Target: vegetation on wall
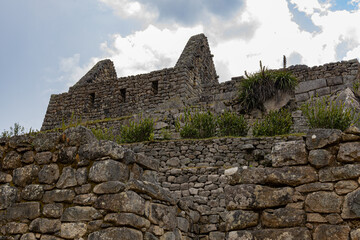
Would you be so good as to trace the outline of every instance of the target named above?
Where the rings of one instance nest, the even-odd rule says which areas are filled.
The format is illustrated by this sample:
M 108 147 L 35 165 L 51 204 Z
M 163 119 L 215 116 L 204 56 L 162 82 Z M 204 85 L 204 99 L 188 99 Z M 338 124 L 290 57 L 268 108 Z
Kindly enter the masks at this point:
M 263 67 L 260 60 L 260 71 L 252 74 L 245 73 L 246 78 L 241 81 L 238 96 L 238 100 L 244 112 L 249 112 L 254 109 L 257 108 L 263 111 L 264 109 L 264 102 L 274 96 L 275 96 L 278 91 L 282 91 L 286 92 L 294 90 L 297 84 L 297 79 L 289 72 L 287 72 L 285 68 L 281 70 L 273 71 L 266 69 L 268 68 Z M 284 61 L 284 68 L 286 64 Z
M 266 115 L 264 119 L 260 121 L 256 121 L 253 127 L 253 135 L 256 136 L 270 136 L 281 135 L 290 133 L 292 125 L 293 125 L 291 113 L 287 109 L 283 109 L 279 111 L 271 111 Z
M 146 141 L 152 141 L 154 138 L 154 120 L 150 118 L 142 118 L 138 121 L 130 120 L 129 124 L 127 125 L 123 125 L 120 130 L 121 142 L 124 143 L 128 143 Z
M 217 122 L 219 130 L 219 135 L 222 136 L 246 136 L 249 128 L 247 123 L 243 115 L 237 115 L 236 113 L 228 111 L 226 111 L 217 117 Z
M 328 96 L 327 97 L 317 98 L 311 98 L 308 102 L 303 104 L 301 107 L 303 114 L 306 118 L 310 128 L 322 128 L 339 129 L 343 131 L 352 125 L 358 122 L 360 116 L 354 112 L 351 108 L 346 108 L 344 103 L 340 101 L 330 100 Z

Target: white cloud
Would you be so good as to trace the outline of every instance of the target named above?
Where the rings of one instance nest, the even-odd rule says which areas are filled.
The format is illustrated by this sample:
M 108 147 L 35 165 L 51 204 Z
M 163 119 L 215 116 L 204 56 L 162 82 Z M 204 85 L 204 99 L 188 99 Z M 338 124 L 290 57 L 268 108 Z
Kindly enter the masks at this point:
M 316 12 L 327 12 L 331 5 L 330 1 L 324 2 L 326 3 L 321 3 L 317 0 L 290 0 L 290 2 L 296 5 L 299 11 L 305 12 L 307 15 L 311 15 L 315 13 Z

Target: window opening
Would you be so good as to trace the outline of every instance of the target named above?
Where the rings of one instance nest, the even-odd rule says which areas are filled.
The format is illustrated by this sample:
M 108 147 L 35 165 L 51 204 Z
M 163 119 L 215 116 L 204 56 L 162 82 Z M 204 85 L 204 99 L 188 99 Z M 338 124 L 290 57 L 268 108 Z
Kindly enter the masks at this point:
M 152 90 L 155 95 L 158 94 L 158 81 L 153 81 L 152 84 Z
M 120 89 L 120 92 L 123 102 L 127 101 L 126 100 L 126 89 L 124 88 L 122 89 Z

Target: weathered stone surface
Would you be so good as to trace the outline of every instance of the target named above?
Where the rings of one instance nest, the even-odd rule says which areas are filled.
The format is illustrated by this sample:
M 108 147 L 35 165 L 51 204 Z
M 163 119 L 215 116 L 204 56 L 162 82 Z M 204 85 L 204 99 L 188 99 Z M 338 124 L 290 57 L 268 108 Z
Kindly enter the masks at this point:
M 113 228 L 108 228 L 104 230 L 98 231 L 90 234 L 88 238 L 88 240 L 103 240 L 107 239 L 118 240 L 141 240 L 143 239 L 143 235 L 140 231 L 124 227 L 120 228 L 111 227 Z
M 229 235 L 228 239 L 231 240 L 251 240 L 264 239 L 279 240 L 296 239 L 307 240 L 311 240 L 312 239 L 310 231 L 306 228 L 297 227 L 295 228 L 273 229 L 266 229 L 251 231 L 246 230 L 229 232 Z
M 31 183 L 37 179 L 39 172 L 40 168 L 36 165 L 35 165 L 31 164 L 33 165 L 29 165 L 19 168 L 15 169 L 13 172 L 13 181 L 15 185 L 23 187 Z
M 89 179 L 92 181 L 96 182 L 117 181 L 121 181 L 123 182 L 128 180 L 129 176 L 129 171 L 128 167 L 124 164 L 123 163 L 112 160 L 105 160 L 103 161 L 95 162 L 93 166 L 90 168 L 89 175 Z
M 268 209 L 262 212 L 261 218 L 261 222 L 263 226 L 270 228 L 294 227 L 300 226 L 304 226 L 306 218 L 305 212 L 304 210 L 289 208 L 281 208 L 277 209 Z
M 80 146 L 79 151 L 80 158 L 83 159 L 94 160 L 99 159 L 103 157 L 110 157 L 111 159 L 118 160 L 123 159 L 125 150 L 122 146 L 119 145 L 114 142 L 110 141 L 100 140 L 102 141 L 94 141 L 88 144 L 87 144 Z
M 21 160 L 24 163 L 29 164 L 34 162 L 35 154 L 33 151 L 28 151 L 24 153 Z
M 74 204 L 83 205 L 87 205 L 91 206 L 92 205 L 96 202 L 97 198 L 97 196 L 96 195 L 92 193 L 87 193 L 89 194 L 84 194 L 78 195 L 74 198 L 73 202 Z
M 323 223 L 327 223 L 327 221 L 323 216 L 318 213 L 307 213 L 307 222 Z
M 360 240 L 360 228 L 359 228 L 352 230 L 350 233 L 351 240 Z
M 0 183 L 10 183 L 12 180 L 13 179 L 11 175 L 3 172 L 0 172 Z
M 36 163 L 40 165 L 44 164 L 48 164 L 51 163 L 52 157 L 52 153 L 50 152 L 40 152 L 35 155 L 35 159 Z
M 320 182 L 325 182 L 343 180 L 354 179 L 359 177 L 360 175 L 360 164 L 347 164 L 347 165 L 336 167 L 332 167 L 324 168 L 319 170 L 319 178 Z
M 68 239 L 72 239 L 79 238 L 85 235 L 87 230 L 87 225 L 84 223 L 62 223 L 61 225 L 60 236 L 63 238 Z
M 310 163 L 311 164 L 315 167 L 317 168 L 321 168 L 330 165 L 335 159 L 335 158 L 333 154 L 327 150 L 323 149 L 314 149 L 316 150 L 312 150 L 309 152 L 309 156 L 308 159 Z
M 15 203 L 17 197 L 18 189 L 7 184 L 4 185 L 0 185 L 0 210 L 5 209 L 11 206 Z
M 48 235 L 42 234 L 40 240 L 63 240 L 63 238 L 60 238 L 53 235 Z
M 65 188 L 72 187 L 77 185 L 76 174 L 76 170 L 69 166 L 64 168 L 63 167 L 62 173 L 56 185 L 57 188 Z
M 226 205 L 228 210 L 245 209 L 255 209 L 273 207 L 283 206 L 287 204 L 292 202 L 293 189 L 289 187 L 281 188 L 272 188 L 258 185 L 248 184 L 242 184 L 244 185 L 229 186 L 225 187 L 225 195 Z
M 183 217 L 177 217 L 177 228 L 181 230 L 183 232 L 187 233 L 189 231 L 190 227 L 190 225 L 189 220 Z
M 32 184 L 26 186 L 21 193 L 22 198 L 29 201 L 40 200 L 42 199 L 44 192 L 43 186 L 36 184 Z
M 30 225 L 29 227 L 30 231 L 42 233 L 54 233 L 60 230 L 61 226 L 61 224 L 60 220 L 56 219 L 38 218 L 34 220 L 33 220 Z
M 5 157 L 2 162 L 2 169 L 6 170 L 11 169 L 15 169 L 21 167 L 21 155 L 19 154 L 15 151 L 10 151 Z
M 37 134 L 32 144 L 34 145 L 35 149 L 37 152 L 48 151 L 55 149 L 59 139 L 60 133 L 56 132 L 52 133 L 41 133 Z
M 156 236 L 151 233 L 147 232 L 145 232 L 143 240 L 159 240 Z
M 176 204 L 176 200 L 172 197 L 172 195 L 170 191 L 166 190 L 158 185 L 150 182 L 144 182 L 136 180 L 131 180 L 126 184 L 127 189 L 131 190 L 138 193 L 144 193 L 150 196 L 154 199 L 160 200 L 168 202 L 172 204 Z
M 313 239 L 316 240 L 323 240 L 327 239 L 340 240 L 348 239 L 350 230 L 350 228 L 349 226 L 339 225 L 329 225 L 323 224 L 325 225 L 319 225 L 315 230 L 313 235 Z
M 97 219 L 101 217 L 102 216 L 99 211 L 92 207 L 84 207 L 77 206 L 73 207 L 70 207 L 65 209 L 61 217 L 61 221 L 64 222 L 72 222 L 89 221 Z
M 171 230 L 171 231 L 175 229 L 177 221 L 176 216 L 176 208 L 172 206 L 168 206 L 160 204 L 153 203 L 149 203 L 151 204 L 147 206 L 146 211 L 146 215 L 150 221 L 151 222 L 158 225 L 166 230 Z
M 107 214 L 104 219 L 104 221 L 113 223 L 116 226 L 131 226 L 137 229 L 145 228 L 149 228 L 150 226 L 150 221 L 144 218 L 132 213 L 110 213 L 112 214 Z
M 360 142 L 348 142 L 346 143 L 341 143 L 340 146 L 337 157 L 337 160 L 341 162 L 348 162 L 346 163 L 356 162 L 360 161 Z
M 123 191 L 125 188 L 125 184 L 119 181 L 110 181 L 102 183 L 101 183 L 95 186 L 93 190 L 94 193 L 98 194 L 102 194 L 117 193 Z
M 55 190 L 47 191 L 44 193 L 43 200 L 44 203 L 63 202 L 67 202 L 71 203 L 73 200 L 75 196 L 75 192 L 73 190 L 67 189 L 59 190 L 61 189 L 57 189 Z
M 24 223 L 10 222 L 5 225 L 5 230 L 7 234 L 23 234 L 27 232 L 28 230 L 28 225 Z
M 346 194 L 353 191 L 354 190 L 358 188 L 358 183 L 356 181 L 350 180 L 342 180 L 344 181 L 340 181 L 335 184 L 335 192 L 340 195 Z
M 96 137 L 93 134 L 90 129 L 87 128 L 83 126 L 77 126 L 77 127 L 65 129 L 64 134 L 66 138 L 67 143 L 72 146 L 77 146 L 97 141 Z
M 234 211 L 230 211 L 226 213 L 225 221 L 226 223 L 226 229 L 227 231 L 234 230 L 239 230 L 255 226 L 258 224 L 259 214 L 251 211 L 236 210 Z
M 40 203 L 38 202 L 26 202 L 22 203 L 18 203 L 14 204 L 10 207 L 7 210 L 7 218 L 10 220 L 18 220 L 29 219 L 31 220 L 36 218 L 40 216 Z
M 316 181 L 319 180 L 316 171 L 312 167 L 308 166 L 300 166 L 298 167 L 293 167 L 271 168 L 240 168 L 236 174 L 232 174 L 230 178 L 230 184 L 236 184 L 240 183 L 243 184 L 260 184 L 283 185 L 295 186 Z
M 343 220 L 340 215 L 336 213 L 332 213 L 332 214 L 325 215 L 327 216 L 325 217 L 328 222 L 329 223 L 334 225 L 339 224 L 343 222 Z
M 48 164 L 50 165 L 45 165 L 40 171 L 38 175 L 40 184 L 41 183 L 50 184 L 54 183 L 58 180 L 59 176 L 59 168 L 57 164 Z
M 341 130 L 335 129 L 311 129 L 308 133 L 306 137 L 306 145 L 309 150 L 317 149 L 322 148 L 329 145 L 337 143 L 341 140 Z
M 226 236 L 224 232 L 210 232 L 209 235 L 209 240 L 222 240 L 227 238 L 224 236 Z
M 342 209 L 341 217 L 344 219 L 348 219 L 359 218 L 360 216 L 360 189 L 358 189 L 350 193 L 348 193 L 345 197 L 345 198 Z
M 80 168 L 76 170 L 76 178 L 77 184 L 82 185 L 87 183 L 88 172 L 87 168 L 83 167 L 85 168 Z
M 36 240 L 35 234 L 33 233 L 25 233 L 27 234 L 23 234 L 20 239 L 21 240 Z
M 60 149 L 58 157 L 58 162 L 66 164 L 70 164 L 76 161 L 78 159 L 76 158 L 77 152 L 77 147 L 65 147 L 61 149 Z
M 53 204 L 48 204 L 44 205 L 43 210 L 43 215 L 46 217 L 55 218 L 60 218 L 63 212 L 63 204 L 59 203 L 51 203 Z
M 297 165 L 306 164 L 308 160 L 307 159 L 307 152 L 305 147 L 305 143 L 302 141 L 287 141 L 289 142 L 284 142 L 276 143 L 272 149 L 271 155 L 272 165 L 274 167 Z
M 327 83 L 325 78 L 320 78 L 322 79 L 317 79 L 308 81 L 300 82 L 296 88 L 295 93 L 297 94 L 306 92 L 317 89 L 322 88 L 327 86 Z
M 135 154 L 133 151 L 127 150 L 126 150 L 124 154 L 124 163 L 128 165 L 134 163 L 138 164 L 145 169 L 153 170 L 158 172 L 160 164 L 158 160 L 144 155 L 139 153 Z
M 126 191 L 128 192 L 124 192 L 115 194 L 107 194 L 99 196 L 97 200 L 94 205 L 95 208 L 97 208 L 109 210 L 116 212 L 127 212 L 134 213 L 139 215 L 143 215 L 144 213 L 145 204 L 145 200 L 136 193 L 132 191 Z
M 333 183 L 324 183 L 316 182 L 314 183 L 310 183 L 299 186 L 294 189 L 297 191 L 303 193 L 313 192 L 320 191 L 331 191 L 335 188 L 334 187 Z
M 308 194 L 305 200 L 305 205 L 307 210 L 315 212 L 324 213 L 340 213 L 340 211 L 342 203 L 342 197 L 338 196 L 336 193 L 332 192 L 319 191 L 321 192 L 316 192 Z

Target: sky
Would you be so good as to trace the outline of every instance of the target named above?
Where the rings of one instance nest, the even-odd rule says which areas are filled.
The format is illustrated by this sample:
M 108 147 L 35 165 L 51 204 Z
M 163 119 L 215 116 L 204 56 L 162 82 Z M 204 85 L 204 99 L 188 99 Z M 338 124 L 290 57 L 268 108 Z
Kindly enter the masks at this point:
M 281 68 L 284 54 L 287 58 L 288 65 L 303 64 L 310 66 L 357 58 L 360 56 L 360 0 L 60 0 L 0 0 L 0 133 L 17 123 L 28 129 L 40 129 L 51 94 L 67 92 L 69 87 L 75 84 L 97 61 L 108 58 L 114 62 L 118 77 L 140 74 L 174 66 L 188 40 L 192 35 L 203 33 L 207 36 L 214 58 L 215 66 L 221 82 L 228 81 L 232 77 L 244 75 L 244 71 L 253 72 L 259 70 L 259 61 L 269 68 Z

